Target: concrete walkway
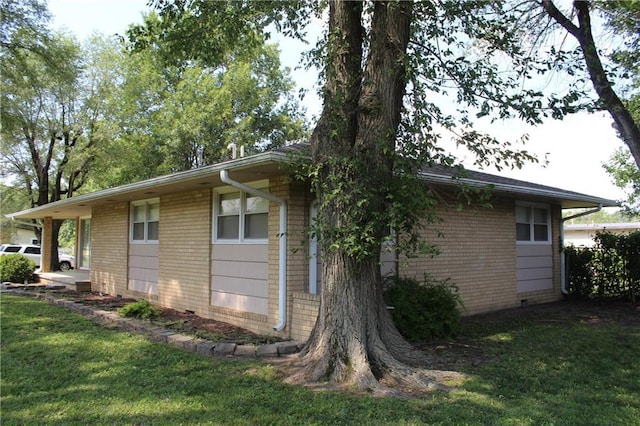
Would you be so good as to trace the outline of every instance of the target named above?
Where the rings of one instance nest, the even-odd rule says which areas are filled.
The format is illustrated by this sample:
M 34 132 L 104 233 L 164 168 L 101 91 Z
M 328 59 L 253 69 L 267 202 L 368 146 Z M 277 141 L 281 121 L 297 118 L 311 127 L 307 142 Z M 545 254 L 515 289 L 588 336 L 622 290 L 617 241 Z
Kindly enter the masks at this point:
M 61 271 L 51 272 L 36 272 L 36 274 L 39 278 L 40 283 L 50 285 L 63 285 L 68 289 L 78 291 L 91 291 L 90 271 L 86 270 L 71 270 L 65 272 Z
M 72 301 L 67 299 L 56 298 L 55 294 L 38 292 L 21 288 L 12 288 L 2 285 L 1 292 L 5 293 L 42 299 L 51 304 L 63 307 L 71 311 L 82 315 L 97 323 L 136 333 L 141 334 L 156 342 L 167 344 L 178 348 L 208 356 L 217 357 L 254 357 L 261 358 L 278 357 L 292 354 L 300 351 L 303 346 L 303 342 L 288 341 L 262 345 L 240 345 L 230 342 L 215 342 L 177 333 L 171 330 L 165 329 L 149 321 L 140 320 L 120 317 L 117 312 L 104 310 Z

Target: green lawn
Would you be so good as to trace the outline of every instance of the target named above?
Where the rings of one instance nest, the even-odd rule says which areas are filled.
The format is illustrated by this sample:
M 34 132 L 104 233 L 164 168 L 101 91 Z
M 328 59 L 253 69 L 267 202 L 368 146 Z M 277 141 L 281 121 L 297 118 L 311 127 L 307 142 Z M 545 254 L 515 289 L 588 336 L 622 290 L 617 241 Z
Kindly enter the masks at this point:
M 362 397 L 335 392 L 318 392 L 279 383 L 271 366 L 259 362 L 210 358 L 148 341 L 137 335 L 106 329 L 64 309 L 38 300 L 1 294 L 1 425 L 28 424 L 137 424 L 284 424 L 361 425 L 395 424 L 602 425 L 640 425 L 640 331 L 637 325 L 625 325 L 616 320 L 590 321 L 571 315 L 557 317 L 521 316 L 516 320 L 505 317 L 469 326 L 459 342 L 473 343 L 486 362 L 465 367 L 472 377 L 455 391 L 434 393 L 411 399 Z

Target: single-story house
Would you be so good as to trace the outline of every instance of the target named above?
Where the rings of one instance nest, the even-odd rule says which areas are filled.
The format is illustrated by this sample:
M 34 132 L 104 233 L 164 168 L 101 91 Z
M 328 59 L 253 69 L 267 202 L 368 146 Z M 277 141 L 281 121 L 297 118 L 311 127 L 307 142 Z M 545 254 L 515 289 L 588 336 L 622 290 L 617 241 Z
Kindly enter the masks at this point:
M 564 228 L 565 237 L 564 239 L 565 245 L 572 245 L 580 247 L 593 247 L 595 244 L 594 236 L 600 232 L 608 232 L 619 235 L 632 233 L 640 230 L 640 222 L 619 222 L 617 223 L 589 223 L 577 224 L 565 223 Z
M 317 317 L 322 280 L 314 242 L 305 241 L 304 231 L 314 215 L 314 197 L 307 184 L 289 178 L 291 146 L 231 160 L 200 168 L 86 194 L 9 215 L 16 219 L 42 218 L 44 239 L 50 236 L 51 220 L 76 218 L 78 226 L 77 258 L 80 268 L 89 269 L 92 290 L 125 297 L 143 298 L 159 305 L 238 325 L 258 333 L 269 333 L 300 340 L 307 338 Z M 403 258 L 386 249 L 381 255 L 381 266 L 385 272 L 421 278 L 427 273 L 438 279 L 448 279 L 459 287 L 467 315 L 561 299 L 563 286 L 560 248 L 562 209 L 589 208 L 615 205 L 615 201 L 479 172 L 470 172 L 460 181 L 473 186 L 493 185 L 491 207 L 457 210 L 455 200 L 456 182 L 450 169 L 434 167 L 424 169 L 421 174 L 426 190 L 435 191 L 441 202 L 439 214 L 443 221 L 425 228 L 425 237 L 437 245 L 441 254 L 435 257 Z

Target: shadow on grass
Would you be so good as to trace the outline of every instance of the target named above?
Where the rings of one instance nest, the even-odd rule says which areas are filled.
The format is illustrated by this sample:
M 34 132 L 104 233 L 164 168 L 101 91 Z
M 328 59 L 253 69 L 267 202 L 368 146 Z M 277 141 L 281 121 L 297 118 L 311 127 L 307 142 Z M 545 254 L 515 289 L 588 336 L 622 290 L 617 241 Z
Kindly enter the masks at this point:
M 1 405 L 3 425 L 20 424 L 370 424 L 595 424 L 634 424 L 640 416 L 640 403 L 633 397 L 639 393 L 637 352 L 640 348 L 640 338 L 620 328 L 523 320 L 501 328 L 497 324 L 473 330 L 471 336 L 496 358 L 473 372 L 474 377 L 456 391 L 445 393 L 427 393 L 420 399 L 379 399 L 334 392 L 314 392 L 304 388 L 281 384 L 271 366 L 255 361 L 207 358 L 171 347 L 150 342 L 139 336 L 105 329 L 75 314 L 33 299 L 2 295 L 2 380 Z M 625 336 L 623 345 L 614 341 Z
M 472 319 L 466 337 L 482 347 L 491 361 L 474 370 L 475 377 L 465 384 L 464 391 L 480 395 L 502 408 L 500 423 L 565 424 L 609 424 L 631 425 L 640 424 L 640 360 L 637 355 L 640 348 L 640 315 L 632 306 L 606 307 L 589 304 L 567 302 L 528 308 L 520 312 L 514 310 Z

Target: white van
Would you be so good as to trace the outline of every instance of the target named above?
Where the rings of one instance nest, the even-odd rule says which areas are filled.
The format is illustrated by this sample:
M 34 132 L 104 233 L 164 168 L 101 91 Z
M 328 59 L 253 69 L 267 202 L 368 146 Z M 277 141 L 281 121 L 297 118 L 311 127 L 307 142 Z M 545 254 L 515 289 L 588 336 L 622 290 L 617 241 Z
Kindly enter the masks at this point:
M 0 255 L 11 254 L 22 254 L 35 262 L 37 268 L 40 268 L 41 260 L 41 247 L 36 245 L 20 244 L 2 244 L 0 247 Z M 75 268 L 75 261 L 74 257 L 59 252 L 59 266 L 61 271 L 67 271 Z

